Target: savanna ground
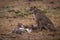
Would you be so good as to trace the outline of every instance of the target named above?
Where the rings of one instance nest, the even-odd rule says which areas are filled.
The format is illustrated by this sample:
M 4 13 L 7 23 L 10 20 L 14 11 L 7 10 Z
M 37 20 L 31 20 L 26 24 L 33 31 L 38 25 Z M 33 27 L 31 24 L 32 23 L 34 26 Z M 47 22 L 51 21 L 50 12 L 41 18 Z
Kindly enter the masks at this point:
M 28 2 L 18 1 L 1 1 L 0 5 L 1 3 L 0 8 L 0 40 L 3 40 L 1 39 L 6 40 L 60 40 L 60 11 L 59 0 L 57 1 L 55 0 L 54 3 L 52 2 L 53 0 L 52 1 L 48 1 L 44 0 L 45 1 L 39 1 L 31 2 L 31 4 L 28 4 Z M 38 31 L 37 32 L 27 33 L 28 32 L 21 34 L 23 35 L 17 34 L 12 34 L 14 33 L 8 34 L 10 32 L 15 28 L 16 28 L 18 23 L 23 23 L 21 24 L 30 26 L 32 23 L 33 25 L 36 24 L 34 19 L 33 21 L 33 14 L 28 10 L 30 6 L 35 6 L 41 10 L 43 10 L 48 17 L 49 19 L 50 17 L 50 19 L 53 23 L 57 30 L 56 32 L 51 32 L 44 30 L 42 32 Z

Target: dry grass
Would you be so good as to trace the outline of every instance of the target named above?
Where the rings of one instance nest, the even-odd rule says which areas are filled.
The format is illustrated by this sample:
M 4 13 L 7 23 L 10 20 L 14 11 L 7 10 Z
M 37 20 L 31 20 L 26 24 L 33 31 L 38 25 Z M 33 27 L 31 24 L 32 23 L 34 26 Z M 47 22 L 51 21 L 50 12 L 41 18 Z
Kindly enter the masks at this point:
M 29 33 L 23 33 L 22 35 L 18 34 L 7 34 L 10 30 L 11 32 L 13 28 L 17 27 L 17 23 L 19 22 L 25 24 L 23 25 L 28 25 L 35 24 L 35 21 L 31 18 L 34 17 L 30 15 L 27 17 L 26 15 L 25 18 L 17 18 L 13 19 L 15 18 L 10 18 L 6 19 L 2 18 L 0 19 L 1 23 L 3 26 L 2 25 L 0 32 L 2 38 L 3 36 L 3 39 L 8 40 L 59 40 L 60 38 L 60 24 L 59 26 L 60 20 L 59 22 L 60 19 L 58 18 L 59 16 L 58 15 L 52 16 L 50 14 L 49 18 L 52 19 L 53 22 L 58 30 L 57 32 L 51 32 L 44 30 L 46 31 L 39 32 L 41 31 Z M 9 19 L 13 21 L 11 22 L 9 22 Z M 11 24 L 12 24 L 12 25 L 11 26 Z
M 57 0 L 54 1 L 55 3 L 54 5 L 50 4 L 51 1 L 47 1 L 46 0 L 42 2 L 38 2 L 36 1 L 31 3 L 31 5 L 27 4 L 27 2 L 25 2 L 24 3 L 19 1 L 2 1 L 0 2 L 1 5 L 0 6 L 1 7 L 1 10 L 0 11 L 3 11 L 3 12 L 0 12 L 0 17 L 3 17 L 3 18 L 0 18 L 0 40 L 2 38 L 3 40 L 60 40 L 60 11 L 57 9 L 56 11 L 55 9 L 51 9 L 57 6 L 59 6 L 59 2 Z M 58 30 L 57 32 L 49 32 L 49 31 L 44 30 L 42 32 L 38 31 L 38 32 L 32 32 L 32 33 L 28 33 L 26 32 L 26 33 L 24 33 L 21 35 L 20 34 L 13 34 L 12 32 L 11 34 L 7 34 L 8 32 L 12 31 L 12 29 L 13 29 L 18 26 L 17 25 L 18 23 L 22 23 L 23 25 L 27 25 L 30 26 L 31 24 L 37 24 L 35 23 L 35 20 L 33 20 L 33 15 L 32 14 L 30 14 L 26 16 L 26 15 L 23 17 L 12 18 L 17 10 L 22 12 L 22 13 L 25 13 L 25 11 L 23 11 L 29 9 L 29 6 L 35 6 L 38 7 L 40 9 L 46 12 L 47 15 L 51 20 L 57 29 Z M 14 10 L 15 12 L 8 12 L 9 10 Z M 6 18 L 6 17 L 10 17 L 10 18 Z M 27 11 L 26 13 L 28 13 Z M 48 7 L 48 6 L 50 6 Z M 53 1 L 53 0 L 52 1 Z M 18 12 L 19 13 L 19 12 Z

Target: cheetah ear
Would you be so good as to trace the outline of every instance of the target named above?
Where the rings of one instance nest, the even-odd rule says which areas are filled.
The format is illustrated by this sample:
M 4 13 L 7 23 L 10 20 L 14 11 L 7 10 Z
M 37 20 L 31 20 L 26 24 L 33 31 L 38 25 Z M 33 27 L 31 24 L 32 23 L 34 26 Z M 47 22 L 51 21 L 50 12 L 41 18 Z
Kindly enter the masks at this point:
M 36 9 L 36 6 L 32 6 L 34 7 L 30 7 L 30 11 L 31 11 Z

